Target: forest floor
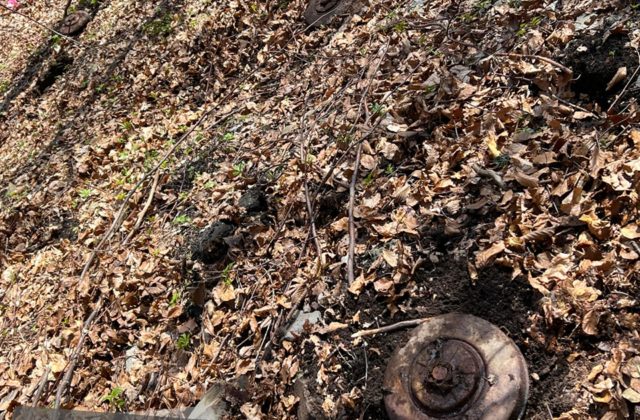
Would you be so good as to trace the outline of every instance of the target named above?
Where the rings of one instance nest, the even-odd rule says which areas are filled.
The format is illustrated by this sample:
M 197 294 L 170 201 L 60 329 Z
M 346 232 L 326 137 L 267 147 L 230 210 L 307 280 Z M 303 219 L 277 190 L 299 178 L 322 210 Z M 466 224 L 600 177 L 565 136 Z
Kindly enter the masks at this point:
M 352 339 L 357 331 L 452 311 L 471 313 L 495 323 L 516 342 L 527 360 L 532 386 L 526 419 L 640 418 L 640 225 L 639 4 L 634 0 L 433 0 L 353 2 L 325 26 L 310 29 L 303 18 L 305 0 L 185 1 L 71 0 L 69 11 L 87 9 L 91 19 L 82 33 L 66 38 L 44 28 L 57 28 L 65 13 L 66 0 L 1 2 L 0 15 L 0 419 L 22 404 L 99 411 L 139 411 L 193 406 L 208 389 L 222 383 L 229 416 L 253 418 L 385 418 L 381 379 L 393 349 L 407 340 L 408 329 Z M 294 336 L 284 334 L 301 311 L 322 315 Z

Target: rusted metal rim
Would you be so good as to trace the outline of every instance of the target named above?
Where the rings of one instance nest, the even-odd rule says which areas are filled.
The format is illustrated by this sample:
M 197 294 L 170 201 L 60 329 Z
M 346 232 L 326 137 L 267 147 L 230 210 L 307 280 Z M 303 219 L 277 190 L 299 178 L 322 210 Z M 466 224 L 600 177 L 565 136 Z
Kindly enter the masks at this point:
M 304 13 L 304 17 L 308 25 L 313 28 L 327 24 L 336 15 L 343 12 L 348 9 L 351 2 L 351 0 L 310 0 L 308 5 Z
M 63 21 L 60 27 L 59 32 L 64 35 L 74 35 L 82 31 L 91 19 L 91 15 L 87 12 L 83 10 L 81 10 L 74 13 L 68 15 Z
M 316 0 L 318 1 L 314 1 L 315 5 L 315 9 L 317 13 L 321 14 L 326 13 L 336 8 L 340 0 Z
M 522 418 L 528 397 L 529 383 L 526 363 L 516 344 L 497 327 L 475 316 L 453 313 L 431 318 L 414 330 L 408 343 L 396 350 L 385 372 L 384 388 L 386 392 L 385 404 L 389 417 L 393 420 L 418 420 L 464 418 L 483 420 L 514 420 Z

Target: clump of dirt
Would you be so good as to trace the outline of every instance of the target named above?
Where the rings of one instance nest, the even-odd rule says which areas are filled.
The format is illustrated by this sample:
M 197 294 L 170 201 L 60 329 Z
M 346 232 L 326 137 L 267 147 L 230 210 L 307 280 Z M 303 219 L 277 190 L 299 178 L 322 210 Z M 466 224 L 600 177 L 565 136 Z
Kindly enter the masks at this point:
M 192 255 L 193 259 L 198 260 L 206 264 L 212 264 L 219 261 L 224 258 L 229 247 L 225 240 L 228 237 L 232 235 L 237 226 L 233 223 L 229 221 L 218 221 L 205 229 L 195 241 L 192 246 Z
M 594 36 L 581 38 L 570 42 L 565 51 L 565 58 L 564 63 L 574 71 L 574 80 L 572 88 L 577 95 L 584 94 L 604 107 L 608 104 L 609 100 L 622 90 L 626 81 L 618 84 L 607 91 L 607 86 L 620 67 L 626 67 L 629 78 L 638 65 L 638 58 L 632 48 L 625 46 L 630 40 L 626 34 L 613 34 L 607 37 L 601 34 Z
M 389 311 L 389 303 L 372 291 L 365 292 L 356 299 L 349 299 L 345 304 L 343 319 L 351 319 L 358 311 L 362 325 L 372 324 L 369 328 L 399 321 L 455 312 L 472 314 L 496 324 L 517 344 L 527 361 L 529 372 L 532 376 L 526 418 L 548 418 L 549 412 L 558 415 L 574 407 L 579 394 L 574 386 L 588 370 L 578 362 L 568 365 L 564 353 L 548 351 L 543 344 L 534 340 L 528 332 L 532 323 L 529 317 L 533 314 L 539 297 L 523 279 L 511 280 L 511 273 L 507 270 L 492 268 L 481 273 L 475 285 L 471 282 L 464 262 L 448 261 L 430 268 L 417 271 L 414 278 L 416 287 L 395 303 L 401 312 L 393 318 Z M 339 416 L 346 418 L 387 419 L 382 386 L 386 366 L 396 348 L 406 343 L 411 330 L 400 331 L 363 338 L 367 346 L 346 348 L 346 353 L 352 352 L 352 357 L 344 356 L 345 360 L 341 361 L 342 370 L 333 379 L 329 391 L 335 395 L 346 393 L 356 387 L 363 389 L 363 397 L 355 407 L 346 410 Z M 319 368 L 312 349 L 304 347 L 303 353 L 305 378 L 315 378 Z M 350 335 L 357 331 L 353 328 L 335 337 L 344 346 L 352 341 Z M 305 385 L 311 388 L 307 394 L 314 396 L 324 395 L 321 388 L 316 389 L 314 380 L 305 380 Z M 321 406 L 321 401 L 305 401 L 301 402 L 307 408 Z M 323 417 L 322 413 L 314 413 L 317 418 Z
M 245 209 L 247 214 L 254 214 L 266 211 L 268 207 L 267 199 L 265 194 L 259 186 L 251 188 L 241 196 L 238 202 L 239 206 Z

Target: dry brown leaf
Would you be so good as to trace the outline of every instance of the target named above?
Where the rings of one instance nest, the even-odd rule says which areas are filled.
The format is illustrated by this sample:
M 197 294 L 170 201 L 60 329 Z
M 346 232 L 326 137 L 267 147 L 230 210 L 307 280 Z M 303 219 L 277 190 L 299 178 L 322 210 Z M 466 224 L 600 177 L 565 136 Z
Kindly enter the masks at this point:
M 631 239 L 632 240 L 640 238 L 640 226 L 636 223 L 632 224 L 630 224 L 624 227 L 620 230 L 621 236 L 622 236 L 627 239 Z
M 480 268 L 484 267 L 490 263 L 494 258 L 505 250 L 505 243 L 502 241 L 500 241 L 495 243 L 490 247 L 476 254 L 476 267 Z
M 539 181 L 536 177 L 529 175 L 528 175 L 523 172 L 519 170 L 516 170 L 514 176 L 514 177 L 518 183 L 525 187 L 530 188 L 534 188 L 538 186 L 539 185 Z
M 382 253 L 382 255 L 385 261 L 389 266 L 393 268 L 397 267 L 398 263 L 398 255 L 394 252 L 390 250 L 386 249 L 384 249 Z
M 600 317 L 599 313 L 595 310 L 589 310 L 584 316 L 582 320 L 582 329 L 586 334 L 591 335 L 598 335 L 598 328 L 597 328 L 599 321 Z

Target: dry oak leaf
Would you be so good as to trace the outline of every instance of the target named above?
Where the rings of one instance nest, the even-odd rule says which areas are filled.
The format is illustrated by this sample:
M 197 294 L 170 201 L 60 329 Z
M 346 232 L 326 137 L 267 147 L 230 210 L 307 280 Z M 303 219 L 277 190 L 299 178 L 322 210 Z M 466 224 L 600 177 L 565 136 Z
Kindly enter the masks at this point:
M 640 226 L 637 224 L 630 224 L 622 228 L 620 232 L 623 237 L 629 239 L 635 239 L 640 238 Z
M 586 334 L 591 335 L 598 335 L 598 329 L 597 327 L 599 322 L 600 316 L 597 311 L 592 309 L 586 313 L 582 320 L 582 329 Z
M 490 247 L 476 254 L 476 266 L 479 268 L 485 267 L 488 263 L 492 261 L 494 258 L 505 250 L 505 245 L 504 241 L 500 241 L 495 243 Z
M 628 388 L 623 391 L 622 396 L 624 398 L 630 402 L 634 404 L 636 404 L 640 403 L 640 392 L 637 391 L 631 388 Z
M 235 290 L 233 285 L 223 283 L 217 286 L 213 291 L 213 297 L 217 304 L 218 304 L 235 300 L 236 295 L 235 294 Z
M 609 239 L 611 234 L 611 228 L 608 222 L 600 219 L 592 212 L 587 214 L 582 215 L 579 220 L 587 223 L 590 233 L 594 235 L 597 238 L 601 240 Z

